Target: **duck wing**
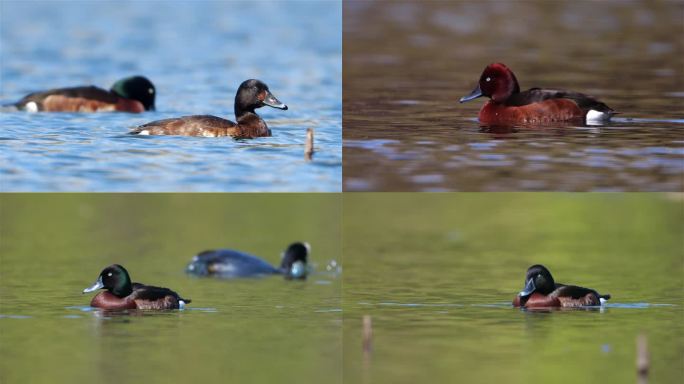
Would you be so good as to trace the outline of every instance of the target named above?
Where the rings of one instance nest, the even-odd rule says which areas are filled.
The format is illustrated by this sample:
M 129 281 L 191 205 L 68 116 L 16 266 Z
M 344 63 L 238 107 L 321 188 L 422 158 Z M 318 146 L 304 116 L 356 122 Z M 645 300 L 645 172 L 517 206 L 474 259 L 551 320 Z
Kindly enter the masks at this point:
M 561 98 L 573 100 L 582 111 L 594 110 L 610 114 L 615 114 L 614 110 L 609 107 L 605 104 L 590 96 L 580 93 L 571 91 L 535 88 L 532 88 L 526 91 L 513 94 L 506 102 L 506 105 L 513 106 L 522 106 L 551 99 L 556 99 Z
M 174 291 L 170 289 L 162 287 L 151 286 L 138 283 L 133 283 L 132 286 L 133 292 L 131 296 L 134 300 L 155 301 L 170 296 L 178 300 L 182 300 L 186 303 L 190 303 L 192 301 L 189 299 L 184 299 L 178 294 Z
M 259 257 L 235 250 L 225 249 L 220 249 L 216 250 L 210 250 L 202 252 L 195 256 L 186 270 L 189 273 L 200 275 L 216 275 L 225 278 L 244 277 L 273 274 L 279 273 L 278 269 Z
M 61 96 L 69 98 L 78 98 L 91 100 L 95 100 L 107 103 L 116 103 L 119 99 L 119 97 L 111 92 L 95 86 L 78 86 L 80 87 L 61 88 L 32 93 L 19 100 L 15 105 L 18 109 L 24 109 L 28 103 L 35 102 L 38 106 L 40 110 L 45 99 L 51 96 Z

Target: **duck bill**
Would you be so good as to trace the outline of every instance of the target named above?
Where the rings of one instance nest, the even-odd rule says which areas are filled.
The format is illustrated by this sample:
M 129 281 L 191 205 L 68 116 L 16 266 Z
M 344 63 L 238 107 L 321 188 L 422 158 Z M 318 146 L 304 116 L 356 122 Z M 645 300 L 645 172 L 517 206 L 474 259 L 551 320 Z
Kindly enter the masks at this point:
M 279 101 L 270 91 L 266 91 L 266 93 L 263 102 L 266 105 L 275 108 L 283 110 L 287 110 L 288 106 Z
M 104 287 L 104 285 L 100 276 L 97 281 L 94 284 L 94 285 L 88 288 L 84 289 L 82 293 L 87 293 L 95 291 Z
M 460 98 L 459 102 L 462 103 L 481 97 L 483 95 L 479 85 L 479 83 L 474 90 L 468 95 L 461 98 Z
M 532 278 L 530 278 L 527 282 L 523 290 L 519 294 L 519 296 L 524 297 L 531 295 L 531 294 L 535 291 L 536 287 Z

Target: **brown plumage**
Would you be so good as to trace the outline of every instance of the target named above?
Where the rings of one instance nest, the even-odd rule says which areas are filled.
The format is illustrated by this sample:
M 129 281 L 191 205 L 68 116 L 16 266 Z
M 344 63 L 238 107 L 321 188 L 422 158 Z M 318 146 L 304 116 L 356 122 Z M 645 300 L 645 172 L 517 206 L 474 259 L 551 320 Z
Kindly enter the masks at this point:
M 198 115 L 186 116 L 155 121 L 142 125 L 132 130 L 130 134 L 147 135 L 173 135 L 211 137 L 219 137 L 228 136 L 236 138 L 250 138 L 271 136 L 271 132 L 264 120 L 256 114 L 255 109 L 268 106 L 284 110 L 289 108 L 270 93 L 266 84 L 258 80 L 252 79 L 242 83 L 236 93 L 234 109 L 237 123 L 218 117 L 210 115 Z

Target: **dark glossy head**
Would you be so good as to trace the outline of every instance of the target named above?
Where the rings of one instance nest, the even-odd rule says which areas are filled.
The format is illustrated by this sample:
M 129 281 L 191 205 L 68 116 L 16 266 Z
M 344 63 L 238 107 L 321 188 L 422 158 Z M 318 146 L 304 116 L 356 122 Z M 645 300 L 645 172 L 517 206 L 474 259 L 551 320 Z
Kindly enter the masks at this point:
M 235 101 L 235 114 L 238 119 L 245 112 L 250 112 L 254 113 L 254 109 L 267 106 L 284 110 L 288 110 L 288 107 L 277 99 L 270 91 L 267 85 L 259 80 L 251 79 L 243 82 L 240 86 L 236 94 Z
M 118 297 L 126 297 L 132 293 L 132 284 L 128 273 L 125 268 L 118 264 L 114 264 L 106 268 L 102 271 L 94 285 L 83 290 L 83 293 L 92 292 L 99 289 L 107 289 L 109 292 Z
M 503 102 L 509 98 L 512 94 L 520 92 L 518 82 L 512 71 L 502 63 L 493 63 L 486 67 L 481 76 L 477 87 L 468 95 L 461 98 L 459 103 L 462 103 L 483 96 L 489 97 L 496 102 Z
M 118 81 L 111 87 L 111 91 L 119 96 L 124 98 L 136 100 L 141 102 L 146 110 L 155 110 L 155 104 L 156 90 L 153 84 L 146 78 L 142 76 L 134 76 L 125 78 Z
M 291 279 L 305 279 L 308 272 L 307 269 L 308 256 L 310 252 L 310 247 L 309 243 L 297 242 L 290 245 L 283 254 L 280 268 L 283 272 L 286 278 Z
M 545 295 L 548 295 L 556 289 L 555 283 L 551 274 L 547 268 L 542 265 L 534 265 L 529 267 L 526 274 L 525 283 L 525 288 L 518 294 L 522 297 L 526 297 L 535 292 Z

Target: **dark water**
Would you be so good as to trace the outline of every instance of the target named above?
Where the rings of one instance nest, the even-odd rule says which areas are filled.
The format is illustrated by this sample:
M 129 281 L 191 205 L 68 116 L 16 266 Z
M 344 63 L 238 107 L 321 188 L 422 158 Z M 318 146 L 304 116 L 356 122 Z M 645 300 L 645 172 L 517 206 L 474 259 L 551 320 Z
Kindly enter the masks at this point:
M 112 194 L 5 194 L 0 197 L 3 216 L 0 237 L 0 383 L 148 382 L 159 383 L 192 381 L 205 382 L 282 382 L 283 377 L 302 383 L 341 383 L 340 220 L 340 195 L 328 194 L 301 195 L 179 194 L 150 195 Z M 286 281 L 281 277 L 227 281 L 195 278 L 183 274 L 187 262 L 199 251 L 220 247 L 235 248 L 261 256 L 276 265 L 286 245 L 295 240 L 309 241 L 312 248 L 311 261 L 316 272 L 305 281 Z M 102 268 L 117 262 L 127 267 L 133 281 L 169 287 L 192 301 L 185 310 L 106 315 L 87 307 L 93 295 L 80 292 L 95 281 Z
M 0 119 L 2 127 L 0 150 L 0 174 L 3 191 L 341 191 L 341 2 L 180 2 L 3 1 L 0 5 L 2 58 L 0 104 L 12 103 L 30 92 L 58 87 L 94 84 L 108 89 L 116 80 L 134 74 L 144 74 L 157 88 L 157 111 L 138 115 L 117 113 L 83 114 L 62 113 L 32 114 L 3 110 Z M 247 78 L 258 78 L 267 83 L 274 94 L 290 107 L 287 112 L 264 107 L 258 110 L 273 132 L 273 137 L 236 141 L 229 138 L 209 139 L 178 137 L 137 138 L 126 135 L 130 128 L 153 120 L 192 114 L 212 114 L 233 120 L 233 102 L 238 85 Z M 314 129 L 316 153 L 313 162 L 304 162 L 304 145 L 307 127 Z
M 558 193 L 510 194 L 415 194 L 357 193 L 344 195 L 343 255 L 346 263 L 343 284 L 344 380 L 351 383 L 531 383 L 636 383 L 636 335 L 646 334 L 651 355 L 651 383 L 680 383 L 684 366 L 684 322 L 684 247 L 680 236 L 684 231 L 681 195 L 645 194 L 562 194 Z M 537 262 L 548 266 L 557 282 L 582 285 L 613 295 L 604 308 L 542 312 L 528 312 L 513 308 L 510 303 L 523 286 L 526 268 Z M 362 317 L 371 315 L 373 336 L 370 354 L 362 351 Z
M 614 1 L 610 2 L 487 1 L 483 2 L 370 2 L 348 1 L 344 3 L 344 189 L 351 191 L 500 191 L 537 190 L 590 191 L 677 191 L 684 189 L 684 39 L 684 4 L 675 1 L 653 2 Z M 460 105 L 458 99 L 470 93 L 487 63 L 505 62 L 515 73 L 522 89 L 537 87 L 569 89 L 593 95 L 620 113 L 608 126 L 561 125 L 493 130 L 480 127 L 476 115 L 486 100 L 479 99 Z

